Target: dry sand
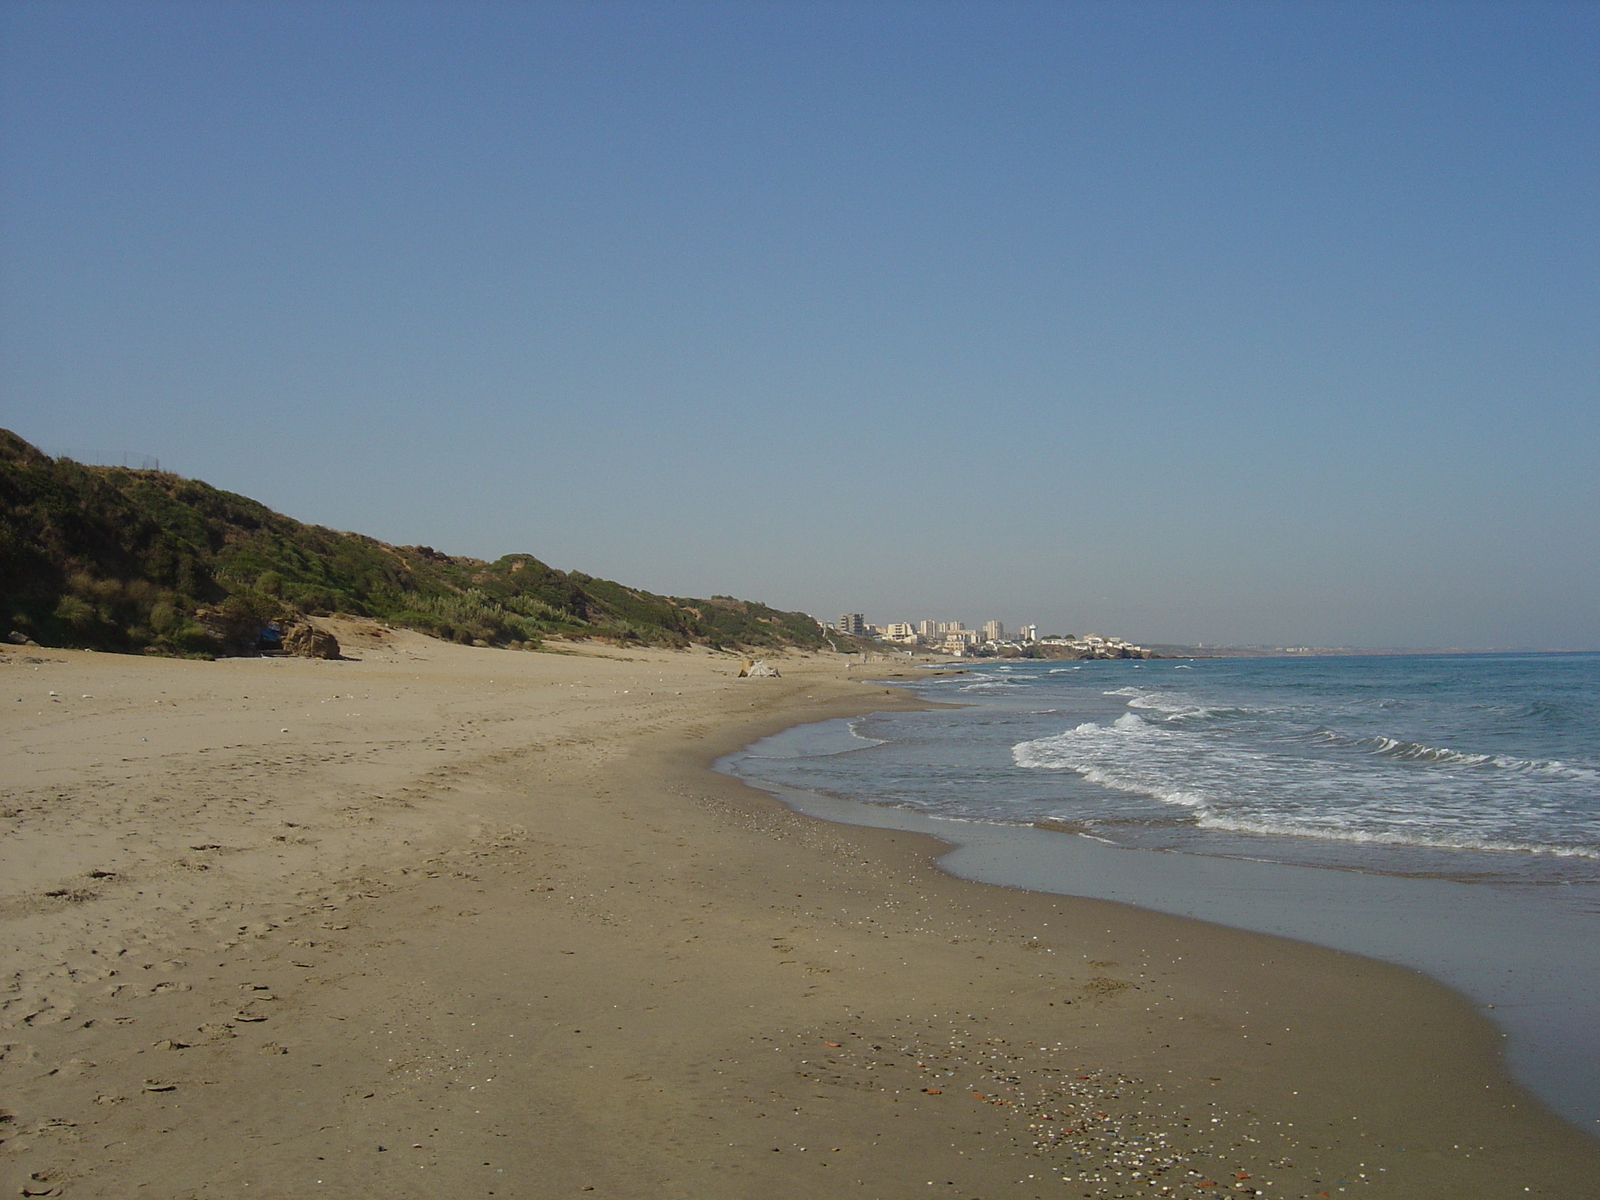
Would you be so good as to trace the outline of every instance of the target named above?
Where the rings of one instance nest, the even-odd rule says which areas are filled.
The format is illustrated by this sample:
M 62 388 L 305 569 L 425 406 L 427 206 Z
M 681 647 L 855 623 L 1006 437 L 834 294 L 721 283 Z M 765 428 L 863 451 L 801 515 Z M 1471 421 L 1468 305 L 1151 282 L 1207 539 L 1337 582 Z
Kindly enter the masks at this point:
M 1088 1197 L 1234 1194 L 1460 1198 L 1600 1195 L 1600 1148 L 1504 1078 L 1496 1031 L 1455 994 L 1408 971 L 1305 945 L 1103 903 L 956 881 L 931 865 L 938 844 L 902 833 L 817 823 L 705 767 L 717 755 L 796 722 L 913 703 L 857 680 L 833 657 L 781 659 L 784 678 L 739 680 L 731 656 L 590 648 L 571 654 L 479 651 L 346 622 L 336 627 L 352 661 L 244 660 L 195 663 L 36 649 L 0 655 L 3 1025 L 0 1181 L 10 1194 L 86 1197 Z

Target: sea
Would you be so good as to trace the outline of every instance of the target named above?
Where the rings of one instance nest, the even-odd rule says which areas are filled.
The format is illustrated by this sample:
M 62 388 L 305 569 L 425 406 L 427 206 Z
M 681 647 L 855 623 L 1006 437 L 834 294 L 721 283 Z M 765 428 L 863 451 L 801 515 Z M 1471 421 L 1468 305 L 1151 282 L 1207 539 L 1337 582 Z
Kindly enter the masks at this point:
M 953 844 L 940 865 L 958 875 L 1042 891 L 1094 896 L 1323 944 L 1421 969 L 1464 993 L 1501 1027 L 1511 1072 L 1560 1114 L 1600 1137 L 1600 654 L 1466 654 L 1070 661 L 970 660 L 956 674 L 931 671 L 910 685 L 921 697 L 955 706 L 798 726 L 725 757 L 718 765 L 807 812 L 834 820 L 921 830 Z

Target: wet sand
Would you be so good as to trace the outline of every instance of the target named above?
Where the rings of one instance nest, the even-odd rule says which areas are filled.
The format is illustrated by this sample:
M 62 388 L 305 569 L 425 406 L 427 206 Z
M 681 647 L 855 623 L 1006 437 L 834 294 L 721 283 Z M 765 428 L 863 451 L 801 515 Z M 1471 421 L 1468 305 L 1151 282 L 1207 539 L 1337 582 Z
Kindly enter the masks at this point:
M 782 727 L 914 701 L 853 680 L 836 657 L 779 660 L 783 679 L 738 680 L 730 656 L 590 648 L 568 655 L 471 650 L 408 634 L 339 628 L 353 661 L 239 660 L 205 664 L 38 650 L 7 653 L 0 674 L 4 870 L 0 922 L 6 960 L 0 1180 L 14 1194 L 111 1197 L 380 1196 L 974 1197 L 1203 1195 L 1592 1196 L 1600 1148 L 1507 1081 L 1494 1029 L 1455 994 L 1414 972 L 1306 945 L 1123 906 L 965 882 L 931 865 L 942 845 L 915 833 L 820 823 L 707 768 L 716 757 Z
M 770 792 L 801 813 L 832 821 L 925 833 L 954 846 L 937 861 L 940 869 L 960 877 L 1042 892 L 1103 899 L 1335 948 L 1422 971 L 1466 996 L 1499 1027 L 1510 1071 L 1546 1104 L 1591 1136 L 1600 1133 L 1600 938 L 1593 898 L 1579 888 L 1508 888 L 1453 879 L 1334 869 L 1253 858 L 1129 847 L 1053 828 L 953 820 L 883 803 L 867 803 L 766 781 L 775 760 L 835 755 L 864 746 L 853 731 L 854 718 L 787 729 L 719 760 L 717 767 Z

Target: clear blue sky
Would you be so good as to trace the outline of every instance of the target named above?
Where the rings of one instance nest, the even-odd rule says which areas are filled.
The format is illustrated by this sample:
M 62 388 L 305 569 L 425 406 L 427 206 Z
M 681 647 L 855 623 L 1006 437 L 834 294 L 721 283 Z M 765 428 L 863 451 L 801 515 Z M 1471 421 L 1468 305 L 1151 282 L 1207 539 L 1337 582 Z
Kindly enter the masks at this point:
M 309 521 L 488 558 L 514 551 L 670 594 L 733 593 L 827 616 L 990 618 L 1149 640 L 1600 648 L 1600 5 L 1536 3 L 652 3 L 646 4 L 10 3 L 0 12 L 0 424 L 50 449 L 136 452 Z

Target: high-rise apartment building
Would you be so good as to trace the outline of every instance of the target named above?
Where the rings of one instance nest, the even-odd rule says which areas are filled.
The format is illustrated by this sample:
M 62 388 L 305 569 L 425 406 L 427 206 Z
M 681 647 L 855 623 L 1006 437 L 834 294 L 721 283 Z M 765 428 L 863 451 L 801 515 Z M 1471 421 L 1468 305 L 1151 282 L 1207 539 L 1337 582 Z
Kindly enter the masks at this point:
M 982 627 L 982 637 L 985 642 L 1000 641 L 1004 639 L 1004 628 L 1002 622 L 995 620 L 991 620 L 984 623 Z
M 867 632 L 867 626 L 863 613 L 847 613 L 840 616 L 837 625 L 838 632 L 851 636 L 865 636 Z

